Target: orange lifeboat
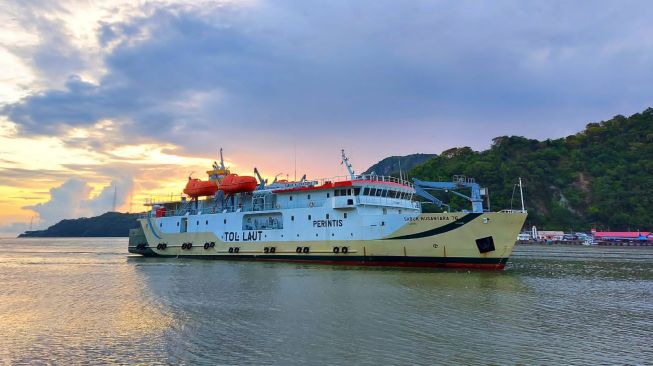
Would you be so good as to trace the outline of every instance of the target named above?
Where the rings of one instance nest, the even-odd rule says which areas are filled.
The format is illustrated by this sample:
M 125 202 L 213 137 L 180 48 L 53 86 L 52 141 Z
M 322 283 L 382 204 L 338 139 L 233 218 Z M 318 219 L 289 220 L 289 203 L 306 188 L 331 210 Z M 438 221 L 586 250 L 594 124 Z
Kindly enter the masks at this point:
M 223 191 L 226 194 L 231 194 L 243 192 L 253 192 L 256 188 L 258 184 L 256 178 L 251 176 L 239 176 L 236 174 L 228 174 L 219 184 L 219 189 Z
M 203 196 L 210 196 L 214 195 L 217 191 L 218 187 L 215 182 L 211 181 L 202 181 L 199 179 L 194 178 L 190 178 L 183 191 L 187 195 L 193 198 Z

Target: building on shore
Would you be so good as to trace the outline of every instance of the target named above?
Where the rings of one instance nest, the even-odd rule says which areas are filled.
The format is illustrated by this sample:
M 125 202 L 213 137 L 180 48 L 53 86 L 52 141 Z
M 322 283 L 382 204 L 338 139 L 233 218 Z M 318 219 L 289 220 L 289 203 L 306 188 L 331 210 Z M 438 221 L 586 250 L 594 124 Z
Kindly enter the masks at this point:
M 642 231 L 624 232 L 600 232 L 593 228 L 591 231 L 595 241 L 653 241 L 653 233 L 649 232 Z
M 538 235 L 537 239 L 542 240 L 557 240 L 555 241 L 563 240 L 564 235 L 564 231 L 538 231 Z

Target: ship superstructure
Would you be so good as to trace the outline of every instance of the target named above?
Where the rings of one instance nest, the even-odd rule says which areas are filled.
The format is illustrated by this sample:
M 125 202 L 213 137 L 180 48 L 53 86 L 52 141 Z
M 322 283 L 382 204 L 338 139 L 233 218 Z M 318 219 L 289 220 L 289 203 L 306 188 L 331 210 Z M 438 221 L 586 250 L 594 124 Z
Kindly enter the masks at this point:
M 140 228 L 130 232 L 129 252 L 149 256 L 194 257 L 217 259 L 241 259 L 335 263 L 357 265 L 446 266 L 502 269 L 511 254 L 516 238 L 526 218 L 526 210 L 489 212 L 482 207 L 486 191 L 471 179 L 456 176 L 451 182 L 428 182 L 367 174 L 356 175 L 343 149 L 342 160 L 349 174 L 343 177 L 315 180 L 302 179 L 294 182 L 276 180 L 268 185 L 255 168 L 256 177 L 237 176 L 225 168 L 222 157 L 220 164 L 214 163 L 213 170 L 207 172 L 210 180 L 202 181 L 189 177 L 184 196 L 177 200 L 152 200 L 146 203 L 151 209 L 139 218 Z M 435 189 L 452 192 L 469 200 L 473 209 L 469 211 L 434 213 L 423 213 L 418 197 L 440 206 L 445 204 L 427 191 Z M 460 189 L 471 190 L 470 196 L 459 193 Z

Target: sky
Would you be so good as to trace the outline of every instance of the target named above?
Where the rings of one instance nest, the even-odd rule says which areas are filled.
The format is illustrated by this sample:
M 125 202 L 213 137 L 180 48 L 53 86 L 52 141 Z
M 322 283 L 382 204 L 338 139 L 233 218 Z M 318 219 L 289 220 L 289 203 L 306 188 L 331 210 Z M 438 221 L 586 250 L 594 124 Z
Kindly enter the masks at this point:
M 356 171 L 363 171 L 386 156 L 438 152 L 460 145 L 485 150 L 495 136 L 518 135 L 540 139 L 561 137 L 581 131 L 587 123 L 642 111 L 653 104 L 653 3 L 647 0 L 601 1 L 485 1 L 285 0 L 201 1 L 79 1 L 7 0 L 0 3 L 0 235 L 14 235 L 25 230 L 44 228 L 62 219 L 96 215 L 111 210 L 141 212 L 145 198 L 179 195 L 189 174 L 202 179 L 222 146 L 227 164 L 235 173 L 251 175 L 255 166 L 268 178 L 307 174 L 312 179 L 346 174 L 340 163 L 340 150 L 345 148 Z

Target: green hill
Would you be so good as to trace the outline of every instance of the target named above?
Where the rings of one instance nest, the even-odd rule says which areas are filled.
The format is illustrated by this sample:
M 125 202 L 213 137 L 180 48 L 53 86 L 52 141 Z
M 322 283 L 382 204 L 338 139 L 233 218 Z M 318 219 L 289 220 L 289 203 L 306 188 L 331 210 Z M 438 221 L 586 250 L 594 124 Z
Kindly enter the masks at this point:
M 138 214 L 112 212 L 108 212 L 96 217 L 63 220 L 45 230 L 29 231 L 19 235 L 19 237 L 128 237 L 130 229 L 136 228 L 138 224 L 137 220 Z
M 410 154 L 412 155 L 400 156 L 394 156 L 388 157 L 375 164 L 362 174 L 370 174 L 373 172 L 378 175 L 390 176 L 389 175 L 398 174 L 400 166 L 402 171 L 406 172 L 436 156 L 436 154 Z
M 450 149 L 411 170 L 409 176 L 427 180 L 450 180 L 452 175 L 461 174 L 475 178 L 481 185 L 489 188 L 493 210 L 509 208 L 514 185 L 519 177 L 523 179 L 526 204 L 529 214 L 527 225 L 533 224 L 547 229 L 588 230 L 594 226 L 601 229 L 624 230 L 653 230 L 653 109 L 649 108 L 643 112 L 627 117 L 619 115 L 607 121 L 588 124 L 585 130 L 574 135 L 554 140 L 539 141 L 516 136 L 504 136 L 495 138 L 490 149 L 478 152 L 468 147 Z M 514 197 L 513 207 L 519 207 L 518 191 Z M 464 204 L 454 199 L 451 204 Z

